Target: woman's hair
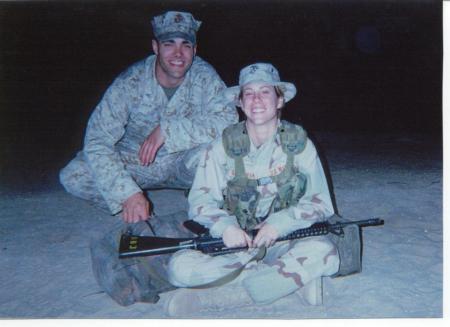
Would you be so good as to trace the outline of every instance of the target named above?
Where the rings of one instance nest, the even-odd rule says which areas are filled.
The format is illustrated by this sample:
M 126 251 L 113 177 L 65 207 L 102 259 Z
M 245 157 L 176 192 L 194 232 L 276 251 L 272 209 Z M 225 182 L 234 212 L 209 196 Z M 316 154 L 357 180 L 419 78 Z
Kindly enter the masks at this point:
M 283 98 L 283 102 L 281 107 L 280 108 L 278 112 L 278 118 L 280 118 L 282 109 L 283 109 L 285 105 L 284 94 L 284 93 L 280 86 L 274 86 L 274 89 L 276 94 L 278 98 L 282 97 Z M 238 98 L 240 99 L 238 100 L 242 100 L 243 92 L 243 88 L 241 87 Z

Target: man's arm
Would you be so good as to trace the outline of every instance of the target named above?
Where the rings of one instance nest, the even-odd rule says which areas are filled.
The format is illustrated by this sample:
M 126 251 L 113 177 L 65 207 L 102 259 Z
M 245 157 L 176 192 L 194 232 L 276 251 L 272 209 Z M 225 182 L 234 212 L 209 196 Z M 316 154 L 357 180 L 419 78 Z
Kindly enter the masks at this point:
M 165 139 L 164 145 L 168 152 L 171 153 L 190 149 L 204 143 L 208 143 L 221 136 L 221 134 L 224 128 L 238 121 L 238 115 L 235 108 L 230 106 L 225 105 L 220 95 L 226 87 L 224 83 L 211 67 L 209 70 L 203 70 L 198 76 L 194 74 L 195 84 L 192 91 L 199 101 L 197 106 L 188 108 L 187 111 L 190 111 L 188 115 L 174 115 L 162 117 L 160 123 L 161 130 Z M 180 105 L 186 105 L 181 102 Z
M 145 140 L 141 146 L 138 153 L 139 159 L 141 164 L 146 166 L 154 162 L 154 160 L 158 151 L 165 141 L 165 138 L 161 131 L 161 127 L 158 125 L 150 134 Z

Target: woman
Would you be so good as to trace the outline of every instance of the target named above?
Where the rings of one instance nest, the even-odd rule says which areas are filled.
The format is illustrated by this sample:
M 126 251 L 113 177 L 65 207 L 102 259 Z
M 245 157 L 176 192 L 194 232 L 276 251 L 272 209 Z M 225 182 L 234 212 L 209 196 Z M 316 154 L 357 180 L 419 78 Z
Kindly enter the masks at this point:
M 203 158 L 199 164 L 189 197 L 189 214 L 191 218 L 208 228 L 212 237 L 221 237 L 227 247 L 237 247 L 248 246 L 250 250 L 213 257 L 191 250 L 180 251 L 173 255 L 169 264 L 169 280 L 174 286 L 191 289 L 177 290 L 167 303 L 167 312 L 172 315 L 180 315 L 203 308 L 257 303 L 266 304 L 297 291 L 322 276 L 330 276 L 338 271 L 339 259 L 336 247 L 325 237 L 312 237 L 290 241 L 274 242 L 279 238 L 299 228 L 306 228 L 316 222 L 325 220 L 334 213 L 323 169 L 315 148 L 301 127 L 279 119 L 283 105 L 295 96 L 297 90 L 293 84 L 280 81 L 278 72 L 271 64 L 257 63 L 241 69 L 238 86 L 227 89 L 224 95 L 225 99 L 241 108 L 246 117 L 246 121 L 227 127 L 220 139 L 212 143 L 206 150 Z M 258 229 L 256 236 L 252 238 L 249 231 Z M 203 288 L 198 291 L 191 288 Z

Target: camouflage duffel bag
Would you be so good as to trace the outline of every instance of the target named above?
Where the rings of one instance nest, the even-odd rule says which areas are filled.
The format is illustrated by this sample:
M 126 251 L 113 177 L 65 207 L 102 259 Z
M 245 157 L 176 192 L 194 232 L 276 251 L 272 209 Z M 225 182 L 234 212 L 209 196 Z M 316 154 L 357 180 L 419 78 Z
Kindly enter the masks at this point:
M 145 221 L 133 224 L 126 224 L 120 220 L 110 231 L 101 238 L 93 239 L 90 244 L 92 267 L 95 278 L 100 287 L 104 291 L 120 305 L 125 306 L 138 302 L 156 303 L 159 299 L 159 294 L 175 289 L 167 280 L 167 264 L 171 254 L 143 257 L 127 258 L 119 259 L 118 251 L 121 234 L 129 232 L 135 235 L 155 236 Z M 187 214 L 184 210 L 173 214 L 162 216 L 155 216 L 149 220 L 157 236 L 174 237 L 190 237 L 194 236 L 182 224 L 187 218 Z

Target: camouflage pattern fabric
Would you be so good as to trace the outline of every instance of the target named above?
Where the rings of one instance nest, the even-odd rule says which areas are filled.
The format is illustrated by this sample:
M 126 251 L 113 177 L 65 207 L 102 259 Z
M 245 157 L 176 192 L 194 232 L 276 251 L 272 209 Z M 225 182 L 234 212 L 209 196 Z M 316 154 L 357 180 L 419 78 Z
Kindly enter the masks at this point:
M 256 303 L 269 303 L 297 290 L 316 278 L 335 274 L 339 267 L 338 251 L 333 243 L 325 237 L 311 237 L 292 241 L 279 242 L 267 249 L 267 254 L 263 261 L 256 264 L 249 264 L 249 259 L 255 250 L 213 257 L 191 250 L 181 251 L 173 255 L 168 268 L 169 282 L 179 287 L 197 287 L 222 278 L 234 270 L 245 268 L 234 283 L 241 283 Z M 239 226 L 236 217 L 223 208 L 227 183 L 236 176 L 234 159 L 226 155 L 222 140 L 218 140 L 208 146 L 200 161 L 189 197 L 189 217 L 209 228 L 212 237 L 221 237 L 224 230 L 231 225 Z M 326 180 L 320 160 L 312 141 L 307 138 L 304 150 L 294 156 L 294 169 L 304 175 L 307 180 L 305 194 L 296 202 L 277 212 L 269 214 L 264 223 L 271 225 L 283 236 L 297 229 L 309 227 L 316 222 L 325 220 L 334 213 Z M 268 176 L 276 176 L 286 168 L 287 156 L 283 151 L 279 135 L 275 134 L 272 138 L 258 148 L 251 143 L 249 152 L 243 159 L 246 176 L 250 179 L 258 179 Z M 259 199 L 256 205 L 256 217 L 262 217 L 270 213 L 271 205 L 278 193 L 277 184 L 273 183 L 256 186 Z
M 129 162 L 129 158 L 123 155 L 122 160 L 127 172 L 140 189 L 163 188 L 189 189 L 193 180 L 195 168 L 204 146 L 200 146 L 190 150 L 171 154 L 163 155 L 158 154 L 154 162 L 148 166 L 143 166 L 134 162 Z M 98 182 L 89 166 L 85 153 L 80 151 L 77 155 L 60 173 L 60 179 L 66 190 L 70 193 L 78 197 L 89 201 L 96 206 L 104 210 L 108 210 L 108 205 L 98 188 Z
M 196 34 L 199 28 L 200 28 L 201 22 L 196 20 L 190 13 L 184 12 L 173 11 L 169 11 L 161 15 L 155 16 L 152 20 L 152 24 L 153 30 L 155 37 L 161 42 L 173 38 L 180 37 L 190 41 L 194 44 L 196 44 Z
M 258 249 L 253 249 L 249 251 L 213 257 L 194 250 L 186 250 L 180 251 L 173 255 L 168 266 L 168 278 L 171 284 L 180 287 L 200 287 L 204 284 L 211 283 L 228 275 L 234 270 L 239 269 L 246 265 L 239 277 L 229 283 L 242 285 L 255 303 L 260 304 L 268 304 L 294 292 L 316 278 L 323 276 L 332 276 L 339 268 L 339 258 L 336 247 L 325 237 L 311 237 L 297 240 L 280 242 L 267 249 L 267 253 L 264 259 L 257 263 L 248 264 L 250 259 Z
M 246 130 L 245 121 L 227 127 L 223 132 L 222 138 L 224 148 L 228 156 L 234 159 L 235 163 L 234 167 L 235 177 L 231 180 L 227 182 L 226 193 L 224 197 L 226 209 L 235 216 L 241 228 L 245 230 L 251 230 L 264 219 L 255 215 L 256 210 L 260 198 L 260 194 L 257 190 L 257 185 L 264 185 L 269 183 L 276 183 L 277 193 L 273 203 L 271 204 L 272 210 L 269 210 L 266 215 L 276 212 L 289 207 L 290 203 L 297 203 L 304 194 L 306 190 L 306 177 L 301 173 L 295 170 L 293 166 L 294 156 L 300 153 L 305 148 L 306 142 L 306 133 L 301 126 L 290 123 L 286 121 L 281 121 L 277 130 L 281 143 L 282 150 L 287 156 L 286 162 L 283 170 L 274 176 L 266 176 L 260 179 L 250 179 L 246 177 L 243 159 L 248 153 L 250 148 L 250 139 Z
M 117 221 L 116 225 L 103 236 L 91 239 L 90 248 L 93 272 L 98 285 L 120 305 L 127 306 L 137 302 L 145 302 L 154 303 L 159 300 L 159 294 L 176 288 L 168 282 L 167 267 L 170 255 L 163 255 L 147 257 L 119 259 L 118 254 L 119 240 L 122 233 L 130 231 L 135 235 L 153 235 L 148 225 L 144 222 L 133 224 L 126 224 L 121 221 Z M 157 235 L 163 235 L 171 237 L 193 237 L 194 235 L 182 226 L 186 218 L 187 212 L 181 211 L 170 215 L 152 217 L 150 222 Z
M 213 68 L 199 57 L 195 57 L 192 65 L 173 97 L 169 100 L 155 78 L 155 56 L 151 56 L 132 66 L 118 77 L 109 88 L 89 119 L 82 154 L 76 157 L 60 174 L 60 181 L 68 192 L 108 207 L 112 215 L 120 212 L 124 201 L 133 194 L 139 192 L 142 188 L 180 186 L 188 189 L 199 158 L 187 152 L 211 141 L 218 137 L 226 126 L 237 121 L 236 109 L 225 105 L 217 95 L 224 89 L 225 85 Z M 146 167 L 140 166 L 138 154 L 141 145 L 147 137 L 159 125 L 166 142 L 158 151 L 156 162 Z
M 221 237 L 224 229 L 230 225 L 239 226 L 236 217 L 225 210 L 223 195 L 226 191 L 227 183 L 235 177 L 234 160 L 226 155 L 221 139 L 218 139 L 208 146 L 200 160 L 193 184 L 189 196 L 189 217 L 210 229 L 212 237 Z M 322 221 L 333 215 L 334 211 L 322 166 L 316 150 L 311 140 L 307 139 L 305 149 L 300 153 L 294 156 L 294 169 L 302 173 L 307 178 L 305 195 L 296 203 L 292 203 L 289 207 L 269 215 L 265 222 L 274 226 L 281 237 L 299 228 L 306 228 L 318 221 Z M 246 175 L 250 179 L 258 179 L 269 176 L 275 176 L 284 170 L 286 165 L 287 155 L 283 152 L 279 136 L 277 133 L 276 135 L 258 148 L 250 143 L 250 151 L 243 159 Z M 278 192 L 276 183 L 271 183 L 257 186 L 259 198 L 255 213 L 255 217 L 263 217 L 267 215 Z

